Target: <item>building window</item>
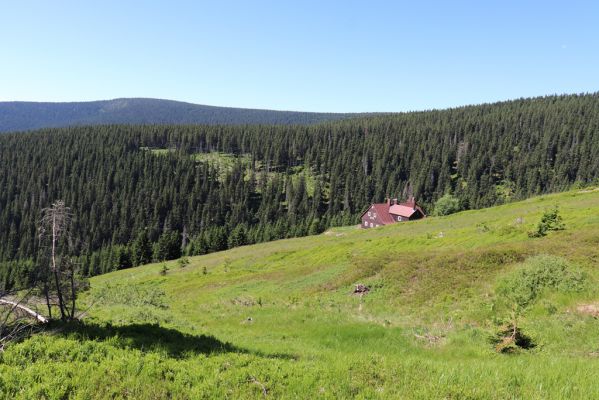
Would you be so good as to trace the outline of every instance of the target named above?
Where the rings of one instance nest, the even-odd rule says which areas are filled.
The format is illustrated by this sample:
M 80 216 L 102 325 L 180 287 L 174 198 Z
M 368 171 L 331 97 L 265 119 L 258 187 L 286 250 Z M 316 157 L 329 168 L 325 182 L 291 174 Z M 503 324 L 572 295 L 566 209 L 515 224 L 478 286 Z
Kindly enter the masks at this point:
M 368 222 L 366 221 L 364 221 L 364 226 L 368 226 Z
M 371 221 L 370 223 L 370 227 L 372 228 L 373 227 L 373 223 Z
M 377 214 L 375 212 L 373 216 L 374 216 L 375 219 L 377 216 Z
M 368 215 L 370 218 L 372 215 L 372 214 L 369 210 Z

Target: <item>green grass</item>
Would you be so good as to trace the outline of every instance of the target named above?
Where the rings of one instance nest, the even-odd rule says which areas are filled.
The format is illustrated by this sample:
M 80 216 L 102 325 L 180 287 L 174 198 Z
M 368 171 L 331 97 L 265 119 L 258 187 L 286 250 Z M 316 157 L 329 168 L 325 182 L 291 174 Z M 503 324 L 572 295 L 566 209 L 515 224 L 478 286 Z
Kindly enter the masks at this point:
M 188 266 L 180 268 L 176 261 L 169 262 L 166 276 L 159 275 L 162 264 L 154 264 L 95 277 L 82 301 L 90 308 L 83 323 L 57 327 L 11 347 L 0 355 L 0 392 L 7 398 L 264 398 L 300 398 L 520 398 L 524 399 L 599 398 L 599 319 L 576 311 L 579 304 L 599 303 L 599 190 L 584 190 L 544 196 L 502 206 L 369 230 L 352 227 L 336 228 L 318 236 L 271 242 L 193 258 Z M 575 291 L 546 289 L 520 320 L 520 326 L 537 344 L 533 349 L 509 355 L 496 353 L 490 340 L 508 313 L 496 296 L 498 284 L 519 271 L 538 254 L 554 255 L 585 276 L 585 287 Z M 528 238 L 544 211 L 558 204 L 566 229 L 541 238 Z M 351 294 L 354 283 L 366 283 L 372 292 L 361 298 Z
M 211 152 L 199 152 L 192 155 L 194 160 L 211 165 L 219 171 L 218 179 L 224 181 L 229 173 L 232 171 L 236 163 L 241 163 L 245 169 L 245 180 L 249 180 L 251 175 L 252 165 L 251 154 L 244 154 L 238 155 L 221 152 L 213 151 Z M 303 175 L 308 195 L 312 196 L 314 192 L 315 182 L 316 178 L 313 171 L 303 165 L 300 165 L 289 168 L 289 175 L 295 184 Z M 254 165 L 254 177 L 258 186 L 257 190 L 259 190 L 263 177 L 262 171 L 266 168 L 260 160 L 257 160 Z M 148 151 L 157 156 L 165 156 L 176 151 L 174 148 L 154 148 L 142 147 L 141 150 Z M 280 171 L 276 166 L 271 166 L 270 170 L 266 172 L 265 176 L 267 181 L 271 180 L 276 176 L 283 177 L 285 173 Z M 322 189 L 326 192 L 327 188 Z

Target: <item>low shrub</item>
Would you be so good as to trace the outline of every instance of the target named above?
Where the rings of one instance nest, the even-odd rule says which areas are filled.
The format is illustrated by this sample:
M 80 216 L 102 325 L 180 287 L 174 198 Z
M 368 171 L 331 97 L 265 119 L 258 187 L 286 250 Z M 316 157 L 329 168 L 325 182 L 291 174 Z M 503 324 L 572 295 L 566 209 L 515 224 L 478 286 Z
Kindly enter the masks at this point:
M 529 237 L 533 237 L 533 238 L 546 236 L 548 231 L 553 231 L 562 230 L 566 228 L 559 213 L 558 207 L 556 205 L 554 208 L 545 212 L 542 217 L 535 231 L 529 232 Z
M 543 293 L 549 290 L 567 292 L 580 291 L 584 288 L 586 279 L 585 275 L 578 271 L 566 260 L 560 257 L 545 255 L 540 255 L 528 259 L 517 271 L 499 281 L 496 290 L 497 299 L 495 308 L 509 313 L 508 323 L 502 326 L 491 340 L 495 347 L 496 351 L 503 353 L 511 352 L 518 348 L 528 349 L 532 347 L 532 339 L 524 334 L 519 327 L 519 321 L 526 310 L 530 307 L 541 297 Z
M 184 268 L 190 264 L 189 258 L 187 257 L 183 257 L 179 259 L 177 263 L 180 268 Z
M 443 216 L 455 213 L 462 209 L 460 202 L 458 198 L 450 194 L 446 194 L 438 199 L 434 207 L 434 211 L 433 216 Z
M 583 289 L 585 281 L 585 276 L 574 268 L 568 261 L 560 257 L 545 255 L 541 255 L 530 258 L 524 262 L 523 266 L 514 273 L 500 281 L 496 289 L 496 293 L 499 299 L 507 302 L 510 308 L 522 311 L 532 304 L 539 298 L 543 291 L 552 289 L 560 291 L 579 291 Z
M 160 275 L 164 276 L 168 273 L 169 269 L 170 268 L 166 265 L 168 264 L 163 264 L 159 272 L 160 274 Z
M 535 347 L 535 344 L 531 338 L 523 333 L 519 327 L 509 324 L 501 327 L 496 334 L 496 335 L 491 338 L 491 342 L 495 345 L 495 350 L 499 353 L 514 353 L 522 349 L 527 350 Z

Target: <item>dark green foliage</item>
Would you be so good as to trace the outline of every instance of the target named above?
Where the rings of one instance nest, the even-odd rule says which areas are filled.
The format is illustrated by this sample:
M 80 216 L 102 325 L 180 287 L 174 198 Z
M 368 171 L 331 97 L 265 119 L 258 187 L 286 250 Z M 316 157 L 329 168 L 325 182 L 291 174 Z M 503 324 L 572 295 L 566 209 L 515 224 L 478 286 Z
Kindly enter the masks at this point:
M 228 244 L 229 248 L 231 248 L 244 245 L 248 243 L 247 239 L 246 228 L 244 224 L 240 224 L 234 227 L 228 239 Z
M 137 237 L 133 243 L 132 248 L 132 261 L 135 266 L 139 265 L 143 265 L 151 262 L 152 258 L 152 246 L 149 240 L 146 230 L 144 229 Z
M 443 216 L 455 213 L 461 210 L 460 200 L 454 196 L 450 194 L 446 194 L 438 199 L 434 207 L 434 216 Z
M 130 249 L 125 246 L 117 245 L 113 246 L 114 258 L 115 260 L 114 269 L 118 270 L 123 269 L 129 268 L 133 266 L 132 259 L 132 255 Z
M 529 233 L 529 237 L 541 237 L 546 236 L 548 231 L 553 231 L 562 230 L 566 228 L 559 213 L 558 207 L 556 205 L 554 208 L 545 212 L 542 217 L 535 231 Z
M 173 231 L 165 231 L 159 238 L 155 245 L 154 252 L 154 259 L 157 261 L 161 261 L 177 259 L 181 256 L 181 242 L 180 233 Z
M 36 277 L 36 263 L 30 259 L 21 260 L 5 261 L 0 262 L 0 293 L 15 288 L 19 289 L 28 287 L 32 285 Z
M 316 219 L 313 219 L 311 223 L 308 231 L 308 235 L 316 235 L 322 232 L 322 228 L 319 220 L 315 218 Z
M 150 247 L 156 245 L 156 260 L 203 254 L 235 246 L 322 232 L 332 226 L 355 224 L 364 207 L 389 195 L 404 199 L 412 193 L 427 211 L 446 193 L 452 193 L 464 209 L 484 207 L 541 193 L 558 191 L 592 182 L 599 174 L 599 158 L 594 156 L 599 142 L 599 94 L 579 96 L 557 96 L 446 110 L 360 118 L 309 126 L 125 126 L 115 125 L 53 129 L 30 133 L 1 135 L 0 146 L 0 261 L 34 259 L 37 252 L 35 224 L 41 209 L 60 197 L 73 208 L 74 254 L 80 254 L 79 263 L 87 276 L 149 262 Z M 225 169 L 196 157 L 198 153 L 221 152 L 231 155 L 232 165 Z M 170 236 L 157 243 L 166 231 Z

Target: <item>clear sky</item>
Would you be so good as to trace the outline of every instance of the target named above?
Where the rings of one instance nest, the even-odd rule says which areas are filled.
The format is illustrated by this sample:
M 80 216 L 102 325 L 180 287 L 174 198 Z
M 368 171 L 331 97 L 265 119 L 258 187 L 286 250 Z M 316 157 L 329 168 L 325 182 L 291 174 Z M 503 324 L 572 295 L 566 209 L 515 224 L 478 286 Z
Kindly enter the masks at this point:
M 128 1 L 0 0 L 0 100 L 77 101 L 132 97 L 155 97 L 221 106 L 336 112 L 423 110 L 549 94 L 592 92 L 599 91 L 599 1 L 492 1 L 349 1 L 258 1 Z

